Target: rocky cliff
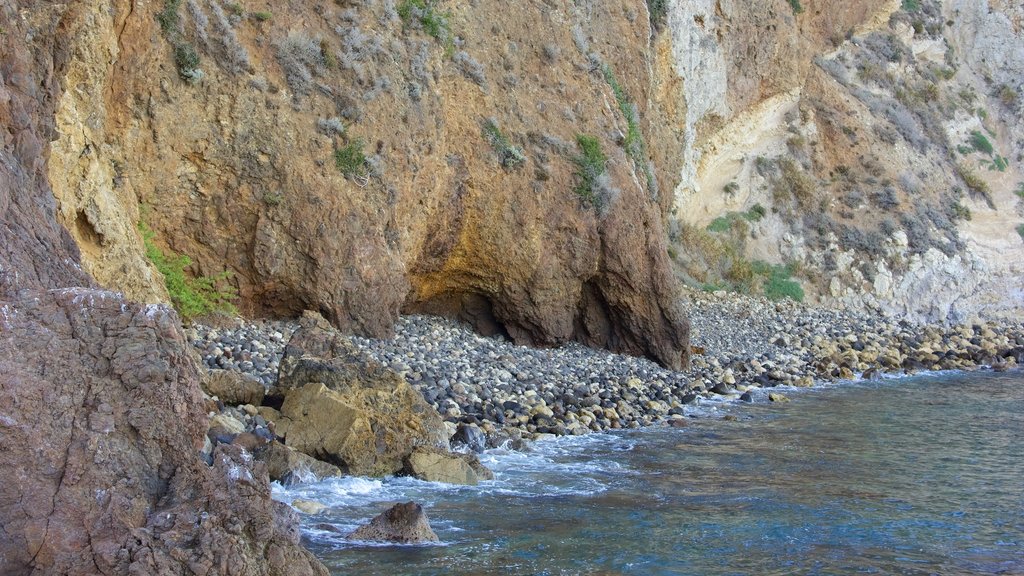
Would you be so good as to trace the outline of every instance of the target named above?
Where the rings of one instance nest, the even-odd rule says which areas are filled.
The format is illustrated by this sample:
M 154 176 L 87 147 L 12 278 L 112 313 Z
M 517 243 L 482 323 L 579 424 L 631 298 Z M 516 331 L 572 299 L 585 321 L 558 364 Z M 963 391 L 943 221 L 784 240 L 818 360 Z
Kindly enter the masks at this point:
M 0 493 L 0 570 L 5 574 L 325 574 L 323 567 L 299 545 L 295 513 L 271 500 L 266 472 L 236 447 L 219 447 L 211 465 L 199 458 L 206 426 L 194 357 L 188 351 L 177 315 L 164 305 L 140 305 L 99 287 L 80 269 L 77 245 L 55 217 L 57 207 L 47 179 L 47 147 L 55 134 L 54 111 L 63 95 L 65 72 L 75 57 L 68 41 L 67 7 L 57 3 L 0 2 L 0 373 L 0 467 L 6 472 Z
M 192 256 L 194 274 L 230 272 L 244 314 L 283 316 L 316 309 L 345 331 L 378 336 L 388 333 L 400 310 L 461 315 L 483 331 L 505 333 L 518 342 L 547 346 L 573 340 L 654 358 L 671 367 L 686 362 L 687 329 L 671 277 L 663 223 L 677 179 L 683 106 L 672 82 L 658 73 L 669 57 L 653 47 L 644 3 L 608 1 L 568 5 L 537 1 L 508 6 L 498 2 L 266 2 L 89 0 L 71 7 L 65 20 L 73 56 L 61 80 L 69 87 L 56 106 L 56 133 L 49 173 L 64 223 L 82 250 L 83 266 L 99 283 L 143 301 L 166 299 L 160 279 L 148 265 L 135 223 L 144 217 L 159 246 Z M 596 137 L 597 149 L 586 166 L 579 136 Z

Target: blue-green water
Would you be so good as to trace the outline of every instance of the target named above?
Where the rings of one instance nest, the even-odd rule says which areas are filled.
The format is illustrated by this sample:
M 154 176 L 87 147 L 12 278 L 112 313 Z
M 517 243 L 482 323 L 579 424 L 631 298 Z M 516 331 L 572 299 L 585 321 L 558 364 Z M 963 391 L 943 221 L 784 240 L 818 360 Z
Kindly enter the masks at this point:
M 320 516 L 307 517 L 306 543 L 337 574 L 695 574 L 1024 574 L 1024 373 L 957 374 L 849 384 L 824 390 L 788 391 L 790 403 L 725 404 L 705 408 L 705 417 L 693 419 L 682 430 L 665 427 L 540 442 L 533 454 L 492 451 L 483 460 L 497 472 L 497 480 L 474 488 L 442 486 L 409 479 L 342 479 L 288 491 L 277 489 L 279 499 L 311 498 L 333 506 Z M 331 522 L 347 530 L 381 512 L 392 503 L 411 499 L 424 503 L 442 546 L 356 546 L 312 527 L 317 522 Z M 715 417 L 723 413 L 736 415 L 736 422 Z

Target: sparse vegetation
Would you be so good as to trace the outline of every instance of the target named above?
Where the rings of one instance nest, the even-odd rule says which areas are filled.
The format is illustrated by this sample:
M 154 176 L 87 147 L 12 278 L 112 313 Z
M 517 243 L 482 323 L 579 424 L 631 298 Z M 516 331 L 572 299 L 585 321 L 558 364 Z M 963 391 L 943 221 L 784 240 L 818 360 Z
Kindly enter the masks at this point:
M 755 261 L 752 267 L 755 273 L 765 278 L 763 290 L 766 297 L 772 300 L 781 300 L 787 298 L 800 302 L 804 301 L 805 293 L 799 283 L 791 278 L 795 268 L 791 265 L 770 265 L 761 261 Z
M 801 4 L 800 0 L 788 0 L 794 14 L 798 14 L 803 13 L 804 9 Z
M 921 8 L 921 4 L 920 0 L 902 0 L 902 10 L 909 12 L 918 12 Z
M 959 202 L 957 202 L 952 205 L 952 218 L 955 220 L 959 220 L 970 221 L 972 218 L 971 210 Z
M 802 171 L 795 161 L 788 158 L 783 158 L 778 160 L 781 176 L 774 181 L 772 187 L 772 194 L 777 204 L 785 203 L 791 198 L 795 199 L 798 205 L 802 207 L 809 207 L 814 196 L 815 184 L 812 178 Z
M 509 140 L 501 130 L 495 119 L 491 118 L 484 121 L 483 126 L 483 133 L 485 138 L 491 145 L 495 151 L 502 166 L 508 169 L 522 165 L 525 161 L 526 157 L 521 149 L 511 144 Z
M 1017 196 L 1023 200 L 1024 200 L 1024 182 L 1020 182 L 1014 192 Z
M 573 190 L 585 205 L 601 209 L 603 201 L 601 193 L 601 179 L 606 177 L 606 167 L 607 159 L 601 149 L 599 140 L 595 137 L 581 134 L 577 136 L 577 141 L 581 154 L 574 157 L 573 161 L 576 166 L 575 174 L 577 182 Z
M 291 32 L 287 37 L 277 42 L 277 57 L 284 73 L 286 82 L 296 95 L 304 95 L 309 93 L 312 87 L 314 76 L 319 75 L 322 69 L 326 66 L 320 40 L 309 36 L 302 32 Z
M 633 161 L 635 167 L 644 173 L 649 190 L 653 190 L 656 185 L 651 167 L 646 158 L 645 146 L 641 129 L 639 114 L 636 106 L 630 99 L 624 88 L 618 81 L 610 67 L 606 63 L 602 68 L 604 78 L 611 88 L 615 97 L 617 104 L 627 123 L 627 129 L 623 145 L 628 155 Z
M 1017 234 L 1018 233 L 1021 237 L 1023 241 L 1024 239 L 1024 223 L 1020 224 L 1016 227 Z
M 281 192 L 276 192 L 266 191 L 262 196 L 262 201 L 269 206 L 276 206 L 281 204 L 283 200 L 284 196 Z
M 237 291 L 226 282 L 230 277 L 230 272 L 226 271 L 215 276 L 201 276 L 193 279 L 186 274 L 185 269 L 192 265 L 192 260 L 186 255 L 180 255 L 170 251 L 161 250 L 155 243 L 155 233 L 141 220 L 137 225 L 143 240 L 146 255 L 163 277 L 165 285 L 173 305 L 183 319 L 189 320 L 216 312 L 235 315 L 237 311 L 232 301 L 237 297 Z
M 460 49 L 453 57 L 453 61 L 463 74 L 479 86 L 486 87 L 487 82 L 483 66 L 465 51 Z
M 667 8 L 668 0 L 647 0 L 647 4 L 649 13 L 649 18 L 652 29 L 656 31 L 661 29 L 664 25 L 667 14 Z
M 367 160 L 363 150 L 364 144 L 362 139 L 357 138 L 345 146 L 335 150 L 334 154 L 335 164 L 337 168 L 345 177 L 358 180 L 367 178 L 369 174 Z
M 397 7 L 398 15 L 406 26 L 418 25 L 429 35 L 441 43 L 445 48 L 446 55 L 454 54 L 454 38 L 450 28 L 448 15 L 440 12 L 436 9 L 434 0 L 403 0 Z
M 1000 86 L 997 92 L 997 96 L 1004 106 L 1011 108 L 1017 105 L 1018 95 L 1017 91 L 1010 86 L 1005 84 Z
M 251 18 L 259 22 L 266 22 L 272 19 L 272 12 L 261 11 L 259 12 L 254 12 L 250 14 Z
M 181 0 L 164 0 L 163 8 L 156 16 L 162 32 L 166 40 L 171 44 L 175 64 L 180 78 L 189 82 L 197 82 L 202 78 L 203 74 L 200 68 L 200 57 L 195 48 L 184 39 L 182 34 L 180 12 Z
M 991 197 L 991 191 L 987 184 L 975 173 L 969 167 L 964 164 L 957 165 L 957 173 L 972 194 L 979 195 L 983 197 L 990 207 L 994 207 L 993 201 Z
M 732 181 L 734 182 L 730 182 L 723 187 L 723 190 L 726 194 L 733 195 L 738 192 L 739 186 L 736 182 Z
M 972 131 L 970 137 L 969 141 L 972 147 L 977 151 L 988 155 L 992 155 L 994 151 L 994 148 L 986 136 L 979 131 Z

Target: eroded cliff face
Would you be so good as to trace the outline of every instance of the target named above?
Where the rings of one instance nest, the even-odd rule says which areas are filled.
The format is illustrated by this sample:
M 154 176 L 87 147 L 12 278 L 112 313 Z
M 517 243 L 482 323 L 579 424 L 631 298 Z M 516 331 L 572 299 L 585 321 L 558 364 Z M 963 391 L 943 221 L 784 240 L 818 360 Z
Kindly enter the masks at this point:
M 271 500 L 266 472 L 236 447 L 220 447 L 209 465 L 198 456 L 207 427 L 195 361 L 184 338 L 177 315 L 164 305 L 139 305 L 98 287 L 80 267 L 77 244 L 56 219 L 57 207 L 48 183 L 48 141 L 55 137 L 54 110 L 61 100 L 66 69 L 75 56 L 67 37 L 69 22 L 79 15 L 67 4 L 0 1 L 0 465 L 7 477 L 0 487 L 0 570 L 5 574 L 326 574 L 326 570 L 300 545 L 295 513 Z
M 864 1 L 836 5 L 806 1 L 798 13 L 788 2 L 682 3 L 670 14 L 676 66 L 688 90 L 687 147 L 675 198 L 674 237 L 680 274 L 693 283 L 709 282 L 755 290 L 760 280 L 750 264 L 759 260 L 795 269 L 810 298 L 842 306 L 874 308 L 918 321 L 968 321 L 975 318 L 1019 315 L 1024 308 L 1022 290 L 1024 243 L 1016 228 L 1024 221 L 1021 201 L 1022 117 L 1024 49 L 1020 5 L 1003 2 L 924 2 Z
M 343 329 L 378 336 L 387 334 L 401 309 L 463 315 L 484 332 L 504 332 L 523 344 L 552 345 L 575 339 L 681 366 L 687 354 L 687 324 L 677 305 L 662 223 L 677 179 L 685 112 L 664 43 L 653 44 L 644 3 L 608 1 L 571 5 L 542 2 L 431 3 L 355 2 L 226 2 L 202 0 L 141 4 L 120 0 L 88 0 L 67 24 L 76 55 L 64 79 L 70 87 L 57 107 L 58 138 L 50 171 L 63 222 L 82 248 L 84 266 L 102 284 L 144 301 L 165 298 L 159 278 L 147 265 L 135 224 L 142 217 L 157 234 L 157 243 L 194 258 L 194 273 L 231 272 L 246 314 L 294 315 L 305 309 L 318 310 Z M 575 193 L 579 134 L 596 136 L 608 161 L 594 203 Z M 357 150 L 367 158 L 346 176 L 335 165 L 334 152 Z M 200 61 L 187 70 L 176 69 L 174 44 L 194 49 Z M 160 26 L 168 9 L 175 22 Z

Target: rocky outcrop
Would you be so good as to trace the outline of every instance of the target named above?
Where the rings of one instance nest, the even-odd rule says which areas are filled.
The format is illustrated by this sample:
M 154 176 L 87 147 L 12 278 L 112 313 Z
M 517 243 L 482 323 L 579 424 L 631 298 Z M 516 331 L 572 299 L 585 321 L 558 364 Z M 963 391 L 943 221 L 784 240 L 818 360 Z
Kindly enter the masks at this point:
M 490 480 L 494 478 L 493 473 L 481 464 L 475 455 L 454 453 L 436 449 L 420 447 L 416 449 L 406 458 L 404 473 L 424 481 L 468 485 L 476 485 L 482 480 Z
M 206 426 L 198 372 L 175 314 L 164 306 L 134 304 L 116 293 L 97 288 L 78 265 L 79 249 L 55 219 L 56 207 L 47 182 L 47 142 L 53 135 L 53 110 L 61 95 L 62 78 L 71 59 L 63 4 L 1 1 L 0 49 L 0 467 L 7 477 L 0 485 L 0 556 L 5 574 L 147 574 L 220 573 L 257 574 L 326 574 L 326 570 L 300 545 L 294 512 L 271 501 L 266 471 L 237 447 L 221 446 L 212 453 L 212 467 L 199 458 Z
M 288 446 L 314 457 L 335 464 L 351 474 L 376 476 L 396 473 L 403 468 L 403 459 L 417 446 L 448 447 L 448 436 L 440 415 L 400 376 L 360 351 L 317 314 L 306 314 L 302 320 L 302 326 L 289 343 L 281 363 L 278 388 L 286 392 L 281 412 L 288 420 L 286 442 Z
M 367 525 L 362 526 L 345 537 L 349 540 L 376 542 L 387 542 L 408 544 L 432 542 L 438 542 L 439 539 L 430 526 L 426 515 L 421 506 L 413 501 L 402 504 L 398 504 L 371 520 Z

